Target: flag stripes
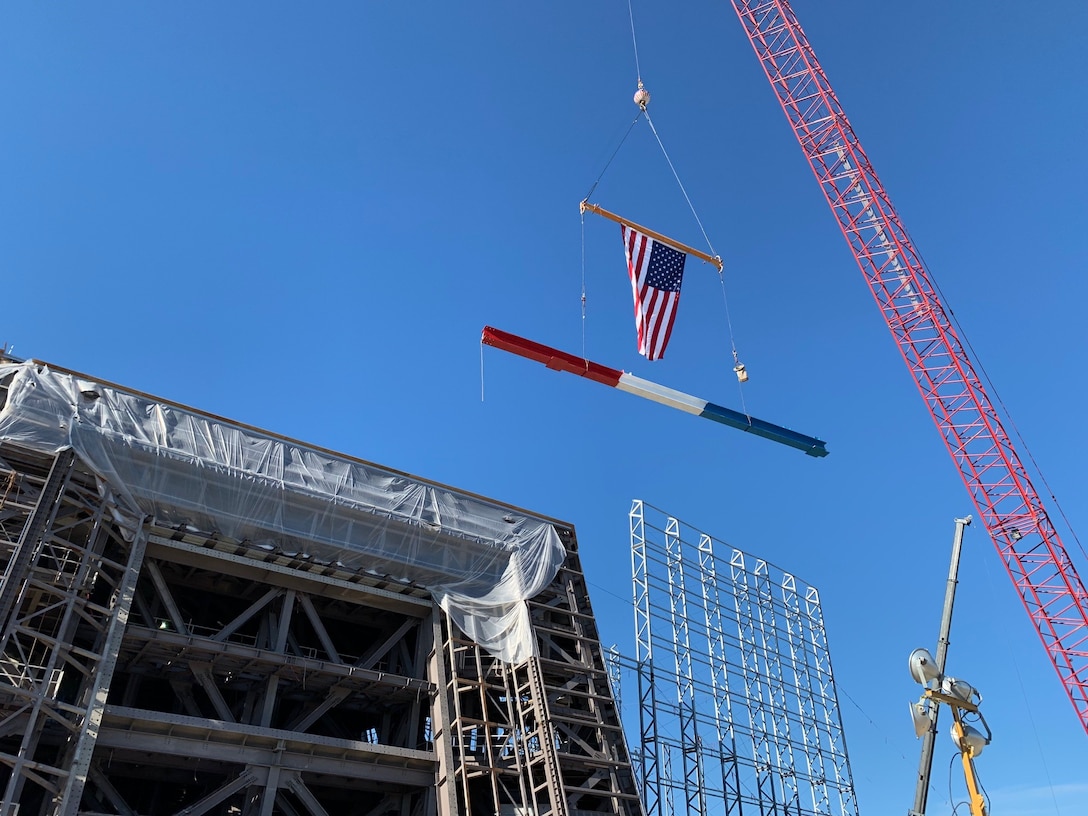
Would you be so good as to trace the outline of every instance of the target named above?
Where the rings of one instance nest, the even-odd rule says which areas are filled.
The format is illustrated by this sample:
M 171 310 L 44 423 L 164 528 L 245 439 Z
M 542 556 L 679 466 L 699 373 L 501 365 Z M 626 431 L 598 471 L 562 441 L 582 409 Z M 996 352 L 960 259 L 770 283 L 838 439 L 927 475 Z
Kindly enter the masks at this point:
M 632 288 L 639 353 L 651 360 L 661 359 L 670 339 L 677 311 L 686 255 L 626 224 L 620 224 Z

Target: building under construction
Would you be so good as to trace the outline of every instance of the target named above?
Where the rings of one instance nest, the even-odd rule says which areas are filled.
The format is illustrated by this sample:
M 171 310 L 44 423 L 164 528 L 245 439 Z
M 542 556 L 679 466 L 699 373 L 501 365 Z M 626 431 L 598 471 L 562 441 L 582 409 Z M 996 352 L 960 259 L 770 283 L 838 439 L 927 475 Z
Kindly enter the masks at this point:
M 171 814 L 410 816 L 469 814 L 533 816 L 644 813 L 616 708 L 571 525 L 51 366 L 0 359 L 0 816 Z

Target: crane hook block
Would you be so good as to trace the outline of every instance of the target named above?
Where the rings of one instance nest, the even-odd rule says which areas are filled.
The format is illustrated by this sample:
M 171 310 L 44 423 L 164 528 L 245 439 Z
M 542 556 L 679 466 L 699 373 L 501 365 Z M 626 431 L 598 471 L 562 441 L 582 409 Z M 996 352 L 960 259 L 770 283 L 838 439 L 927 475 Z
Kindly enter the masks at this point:
M 650 93 L 644 88 L 643 83 L 639 81 L 637 90 L 632 100 L 639 106 L 641 110 L 645 111 L 651 98 Z
M 738 361 L 733 370 L 736 374 L 737 378 L 740 383 L 743 383 L 747 381 L 749 377 L 745 365 Z

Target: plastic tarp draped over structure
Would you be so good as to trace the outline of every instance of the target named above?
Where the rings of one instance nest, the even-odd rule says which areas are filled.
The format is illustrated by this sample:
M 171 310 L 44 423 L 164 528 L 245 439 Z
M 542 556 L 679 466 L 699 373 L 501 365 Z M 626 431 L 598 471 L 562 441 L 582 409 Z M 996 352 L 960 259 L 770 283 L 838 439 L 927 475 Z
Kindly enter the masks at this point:
M 0 386 L 9 390 L 0 410 L 0 439 L 40 451 L 54 452 L 70 446 L 135 517 L 147 516 L 162 526 L 182 525 L 335 563 L 344 568 L 411 581 L 426 587 L 465 634 L 506 662 L 520 663 L 536 651 L 525 602 L 552 582 L 565 557 L 565 549 L 552 523 L 505 506 L 363 462 L 307 446 L 34 362 L 0 365 Z

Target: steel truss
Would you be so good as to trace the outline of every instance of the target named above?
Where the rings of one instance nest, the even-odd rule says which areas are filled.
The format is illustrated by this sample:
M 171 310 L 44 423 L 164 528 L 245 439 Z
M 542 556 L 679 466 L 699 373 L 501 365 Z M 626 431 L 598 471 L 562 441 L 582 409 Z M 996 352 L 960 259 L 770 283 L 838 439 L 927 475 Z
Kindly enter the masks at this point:
M 638 687 L 638 718 L 641 737 L 637 768 L 649 815 L 758 813 L 824 816 L 855 816 L 857 809 L 818 593 L 773 565 L 730 547 L 637 500 L 630 513 L 636 640 L 635 660 L 611 654 L 612 676 L 634 674 Z

